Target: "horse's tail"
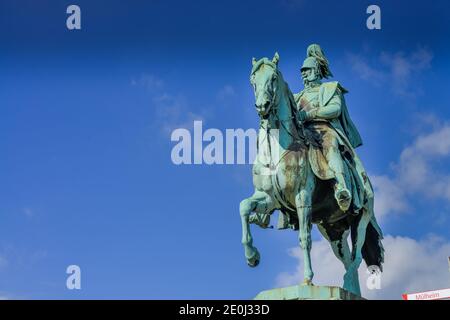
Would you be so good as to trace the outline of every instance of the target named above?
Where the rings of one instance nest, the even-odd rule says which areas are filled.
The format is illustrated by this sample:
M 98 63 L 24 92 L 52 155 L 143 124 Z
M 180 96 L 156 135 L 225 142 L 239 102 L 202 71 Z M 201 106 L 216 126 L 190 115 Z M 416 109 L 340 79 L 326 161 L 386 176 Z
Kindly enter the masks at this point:
M 368 266 L 378 266 L 381 272 L 382 270 L 382 265 L 384 261 L 384 249 L 381 241 L 383 238 L 382 232 L 377 223 L 375 217 L 372 218 L 368 225 L 367 225 L 365 241 L 361 253 L 363 258 L 367 265 Z

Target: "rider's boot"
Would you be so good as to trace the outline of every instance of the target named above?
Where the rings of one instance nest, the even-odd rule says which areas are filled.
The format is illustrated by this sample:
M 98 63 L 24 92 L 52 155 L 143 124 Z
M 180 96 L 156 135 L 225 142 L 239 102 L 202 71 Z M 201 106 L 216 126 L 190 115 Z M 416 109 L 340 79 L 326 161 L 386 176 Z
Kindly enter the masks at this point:
M 345 212 L 349 209 L 351 203 L 352 197 L 351 192 L 347 189 L 344 177 L 341 173 L 336 173 L 335 176 L 336 180 L 335 189 L 335 198 L 341 210 Z

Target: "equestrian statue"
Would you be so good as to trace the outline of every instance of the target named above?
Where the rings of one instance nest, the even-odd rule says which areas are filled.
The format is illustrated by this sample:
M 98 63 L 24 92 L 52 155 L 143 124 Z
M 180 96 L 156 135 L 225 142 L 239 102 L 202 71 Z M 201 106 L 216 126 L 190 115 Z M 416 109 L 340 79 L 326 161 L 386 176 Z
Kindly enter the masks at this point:
M 254 194 L 240 202 L 240 213 L 242 225 L 242 241 L 248 266 L 255 267 L 260 263 L 260 255 L 253 243 L 250 225 L 255 224 L 263 228 L 269 228 L 271 216 L 275 210 L 279 212 L 278 229 L 292 229 L 298 231 L 300 245 L 303 251 L 304 276 L 303 285 L 311 286 L 314 275 L 311 260 L 311 234 L 312 224 L 316 224 L 320 232 L 329 243 L 336 257 L 343 263 L 345 271 L 343 288 L 356 295 L 361 295 L 358 274 L 358 269 L 363 259 L 368 266 L 377 266 L 381 271 L 384 258 L 384 251 L 381 241 L 383 236 L 374 214 L 374 192 L 369 178 L 355 149 L 362 145 L 362 139 L 350 116 L 343 96 L 348 92 L 338 81 L 322 81 L 332 76 L 328 62 L 320 45 L 312 44 L 307 48 L 307 55 L 300 70 L 305 89 L 293 95 L 278 68 L 279 56 L 277 52 L 272 59 L 264 58 L 257 60 L 253 58 L 250 80 L 255 96 L 255 106 L 260 122 L 257 143 L 257 154 L 252 169 Z M 348 240 L 351 235 L 351 250 Z

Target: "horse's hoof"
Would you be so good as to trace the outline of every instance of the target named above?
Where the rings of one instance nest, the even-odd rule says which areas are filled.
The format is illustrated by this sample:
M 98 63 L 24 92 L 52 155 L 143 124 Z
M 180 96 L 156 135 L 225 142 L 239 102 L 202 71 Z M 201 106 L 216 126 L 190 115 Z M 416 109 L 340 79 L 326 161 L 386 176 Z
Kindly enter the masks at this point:
M 254 267 L 258 266 L 259 264 L 259 259 L 257 259 L 253 261 L 248 260 L 247 263 L 249 266 L 253 268 Z
M 255 249 L 255 252 L 252 257 L 247 259 L 247 263 L 251 268 L 258 266 L 260 261 L 260 256 L 258 250 Z
M 313 286 L 313 284 L 311 280 L 309 279 L 304 279 L 303 283 L 301 284 L 304 286 Z

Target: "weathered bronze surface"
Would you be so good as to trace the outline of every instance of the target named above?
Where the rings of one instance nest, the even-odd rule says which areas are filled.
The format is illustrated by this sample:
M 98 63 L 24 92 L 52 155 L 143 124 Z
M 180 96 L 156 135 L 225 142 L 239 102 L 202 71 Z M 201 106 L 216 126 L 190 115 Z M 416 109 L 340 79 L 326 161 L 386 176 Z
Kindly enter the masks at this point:
M 384 250 L 381 242 L 382 234 L 375 217 L 373 208 L 374 198 L 373 188 L 355 149 L 362 144 L 362 140 L 350 117 L 344 97 L 347 91 L 339 82 L 321 82 L 325 78 L 332 76 L 327 59 L 318 44 L 308 46 L 307 56 L 301 68 L 301 73 L 305 88 L 293 96 L 278 67 L 279 56 L 277 52 L 271 61 L 265 57 L 259 60 L 253 59 L 250 79 L 255 95 L 255 107 L 260 119 L 257 156 L 253 168 L 254 194 L 240 203 L 240 211 L 242 226 L 242 241 L 248 266 L 255 267 L 260 263 L 260 254 L 254 245 L 249 224 L 256 224 L 263 228 L 269 227 L 272 213 L 276 210 L 280 211 L 278 225 L 279 229 L 291 228 L 299 231 L 299 241 L 303 250 L 304 276 L 303 285 L 312 286 L 313 273 L 310 256 L 312 223 L 316 224 L 324 237 L 328 240 L 335 255 L 345 265 L 344 289 L 360 297 L 358 270 L 363 258 L 368 266 L 375 265 L 381 269 L 384 258 Z M 351 252 L 347 240 L 349 233 L 352 237 L 352 248 Z

